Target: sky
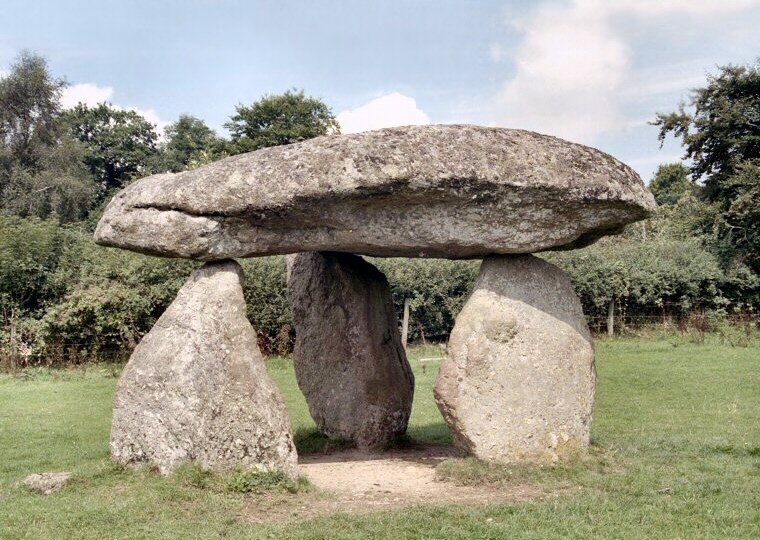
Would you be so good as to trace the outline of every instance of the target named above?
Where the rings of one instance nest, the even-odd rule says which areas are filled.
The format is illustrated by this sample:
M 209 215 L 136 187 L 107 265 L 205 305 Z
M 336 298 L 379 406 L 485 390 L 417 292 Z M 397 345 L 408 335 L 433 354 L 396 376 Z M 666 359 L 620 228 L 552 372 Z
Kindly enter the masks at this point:
M 0 0 L 0 75 L 24 48 L 47 57 L 53 73 L 70 83 L 63 96 L 63 106 L 104 101 L 140 112 L 160 129 L 183 114 L 195 115 L 220 132 L 237 104 L 250 104 L 262 96 L 295 88 L 326 101 L 337 116 L 345 133 L 396 125 L 436 123 L 465 123 L 529 129 L 597 147 L 628 163 L 648 182 L 659 164 L 679 160 L 683 153 L 677 141 L 670 140 L 660 149 L 656 127 L 650 125 L 657 112 L 672 112 L 721 65 L 752 63 L 760 54 L 760 0 L 544 0 L 534 1 L 458 0 L 258 1 L 226 0 L 39 1 Z

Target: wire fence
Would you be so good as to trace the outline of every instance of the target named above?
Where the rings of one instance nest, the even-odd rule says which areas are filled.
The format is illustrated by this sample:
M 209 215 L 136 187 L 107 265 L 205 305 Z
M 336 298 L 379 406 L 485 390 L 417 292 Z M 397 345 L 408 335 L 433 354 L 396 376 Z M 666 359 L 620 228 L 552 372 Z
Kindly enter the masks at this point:
M 616 313 L 612 321 L 615 328 L 638 328 L 650 326 L 662 326 L 673 327 L 681 329 L 694 328 L 704 331 L 709 331 L 721 324 L 730 324 L 743 326 L 752 325 L 760 327 L 760 314 L 752 313 L 739 313 L 717 317 L 704 312 L 693 312 L 686 314 L 676 315 L 672 314 L 662 315 L 630 315 Z M 606 316 L 587 316 L 586 321 L 590 328 L 597 331 L 607 330 L 610 318 Z
M 0 369 L 13 370 L 33 365 L 40 366 L 76 365 L 96 362 L 103 363 L 122 363 L 127 361 L 136 344 L 132 338 L 127 345 L 123 336 L 116 334 L 99 336 L 99 342 L 70 342 L 64 341 L 45 347 L 44 352 L 36 351 L 19 336 L 8 338 L 6 333 L 6 339 L 0 342 Z M 688 332 L 693 331 L 701 334 L 730 327 L 751 333 L 760 330 L 760 314 L 750 312 L 729 315 L 717 318 L 702 312 L 693 312 L 687 315 L 629 315 L 616 313 L 613 319 L 613 329 L 615 334 L 625 333 L 633 330 L 647 328 L 657 328 L 680 332 Z M 603 335 L 609 333 L 609 318 L 604 316 L 586 316 L 587 323 L 592 334 Z M 443 343 L 448 340 L 449 334 L 426 334 L 422 331 L 416 343 L 424 345 L 431 343 Z

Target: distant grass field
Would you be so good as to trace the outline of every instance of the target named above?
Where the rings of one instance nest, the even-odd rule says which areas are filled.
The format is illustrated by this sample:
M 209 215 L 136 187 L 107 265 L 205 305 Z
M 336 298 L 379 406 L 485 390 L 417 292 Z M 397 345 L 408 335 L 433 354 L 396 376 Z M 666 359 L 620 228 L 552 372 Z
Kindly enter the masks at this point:
M 254 525 L 238 519 L 243 507 L 256 495 L 200 488 L 176 476 L 164 478 L 152 473 L 123 470 L 107 460 L 112 399 L 119 368 L 106 366 L 72 370 L 29 370 L 15 376 L 0 374 L 0 538 L 167 538 L 363 538 L 386 539 L 415 538 L 478 539 L 635 538 L 649 539 L 760 538 L 760 346 L 736 347 L 709 342 L 697 345 L 675 337 L 647 341 L 638 339 L 602 341 L 597 344 L 598 383 L 591 458 L 581 463 L 553 468 L 491 469 L 470 461 L 446 463 L 446 475 L 464 482 L 508 482 L 511 477 L 528 478 L 536 482 L 574 487 L 544 500 L 483 506 L 424 506 L 366 515 L 340 514 L 295 524 Z M 416 439 L 443 442 L 451 439 L 432 400 L 432 390 L 439 362 L 418 360 L 441 355 L 439 348 L 412 350 L 411 361 L 418 385 L 409 434 Z M 282 389 L 291 413 L 300 449 L 321 445 L 287 359 L 276 359 L 269 362 L 270 372 Z M 48 497 L 31 494 L 17 483 L 31 472 L 73 470 L 75 480 L 61 491 Z

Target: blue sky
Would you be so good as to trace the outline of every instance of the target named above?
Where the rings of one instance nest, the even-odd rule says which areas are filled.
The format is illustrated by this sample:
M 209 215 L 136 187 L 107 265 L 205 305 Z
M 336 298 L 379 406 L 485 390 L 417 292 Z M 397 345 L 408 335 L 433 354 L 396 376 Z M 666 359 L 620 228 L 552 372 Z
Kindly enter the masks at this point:
M 250 103 L 264 94 L 298 88 L 323 99 L 335 110 L 346 132 L 413 123 L 471 123 L 532 129 L 599 147 L 633 166 L 648 182 L 658 164 L 680 158 L 680 147 L 673 141 L 660 150 L 655 128 L 646 124 L 659 111 L 670 111 L 719 64 L 752 62 L 760 53 L 760 0 L 578 0 L 519 2 L 502 0 L 314 1 L 72 1 L 0 0 L 0 69 L 6 69 L 22 48 L 46 55 L 54 73 L 70 81 L 64 103 L 109 101 L 121 107 L 137 109 L 160 126 L 186 112 L 198 116 L 219 131 L 238 103 Z

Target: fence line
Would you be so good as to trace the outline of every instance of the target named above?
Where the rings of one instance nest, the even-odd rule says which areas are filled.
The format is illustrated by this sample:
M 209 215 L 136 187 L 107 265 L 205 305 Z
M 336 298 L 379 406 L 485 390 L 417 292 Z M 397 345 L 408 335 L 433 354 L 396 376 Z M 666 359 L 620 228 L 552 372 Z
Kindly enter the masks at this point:
M 0 340 L 0 366 L 5 365 L 20 367 L 31 365 L 52 365 L 86 363 L 94 359 L 109 361 L 125 361 L 133 351 L 133 346 L 125 346 L 121 343 L 124 338 L 122 334 L 110 333 L 99 336 L 101 341 L 112 342 L 104 345 L 90 342 L 62 342 L 49 346 L 43 357 L 45 361 L 39 362 L 41 351 L 32 351 L 32 347 L 20 336 L 12 332 L 5 344 Z M 708 332 L 713 329 L 711 322 L 705 313 L 696 311 L 686 315 L 667 314 L 663 315 L 631 315 L 615 313 L 614 324 L 621 330 L 663 325 L 669 325 L 683 331 L 694 329 L 700 332 Z M 749 312 L 726 315 L 727 322 L 749 329 L 754 326 L 760 329 L 760 314 Z M 607 329 L 608 317 L 599 315 L 586 317 L 586 321 L 592 331 L 600 333 Z M 422 333 L 422 344 L 444 342 L 449 338 L 449 333 L 429 335 Z

